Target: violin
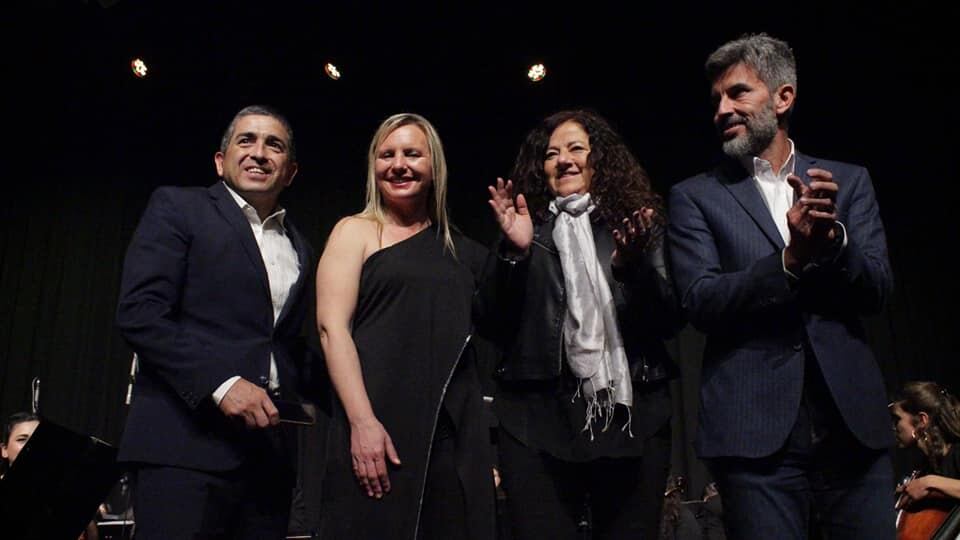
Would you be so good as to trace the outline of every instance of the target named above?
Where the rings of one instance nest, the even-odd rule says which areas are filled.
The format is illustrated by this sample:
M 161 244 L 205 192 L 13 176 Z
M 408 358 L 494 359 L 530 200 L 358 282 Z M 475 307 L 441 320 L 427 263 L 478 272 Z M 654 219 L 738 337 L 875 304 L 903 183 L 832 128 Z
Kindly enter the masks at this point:
M 896 540 L 939 540 L 943 538 L 956 538 L 956 530 L 952 535 L 948 535 L 948 529 L 954 529 L 960 515 L 956 500 L 945 497 L 928 496 L 922 499 L 907 503 L 907 494 L 901 490 L 911 481 L 918 477 L 920 471 L 914 471 L 911 475 L 899 484 L 897 490 L 900 494 L 894 507 L 898 509 L 896 520 Z

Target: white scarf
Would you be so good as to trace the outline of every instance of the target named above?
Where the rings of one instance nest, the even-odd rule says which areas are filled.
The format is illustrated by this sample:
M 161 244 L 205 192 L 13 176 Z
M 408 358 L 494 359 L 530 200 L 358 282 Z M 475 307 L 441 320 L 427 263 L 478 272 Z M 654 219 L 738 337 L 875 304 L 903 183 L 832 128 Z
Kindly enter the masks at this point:
M 556 215 L 553 238 L 559 253 L 566 291 L 567 310 L 564 322 L 564 341 L 567 363 L 572 372 L 581 382 L 578 394 L 582 393 L 587 402 L 585 430 L 589 430 L 593 439 L 593 421 L 604 416 L 604 431 L 611 425 L 616 404 L 626 405 L 629 416 L 633 393 L 628 363 L 617 321 L 613 297 L 601 263 L 597 260 L 596 249 L 589 215 L 595 208 L 588 193 L 558 197 L 550 203 L 549 210 Z M 629 418 L 623 429 L 629 431 Z

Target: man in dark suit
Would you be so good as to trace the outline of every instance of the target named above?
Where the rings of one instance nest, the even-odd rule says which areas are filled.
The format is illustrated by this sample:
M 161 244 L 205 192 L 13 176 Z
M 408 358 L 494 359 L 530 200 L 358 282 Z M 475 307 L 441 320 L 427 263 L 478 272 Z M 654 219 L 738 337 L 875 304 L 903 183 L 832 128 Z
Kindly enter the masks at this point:
M 229 126 L 213 159 L 221 181 L 208 188 L 160 187 L 151 197 L 125 258 L 117 320 L 121 332 L 139 356 L 139 371 L 118 458 L 135 470 L 134 507 L 138 540 L 158 538 L 281 538 L 285 535 L 293 479 L 289 440 L 280 430 L 276 398 L 289 399 L 299 383 L 297 373 L 306 348 L 300 335 L 307 309 L 308 284 L 313 262 L 311 249 L 278 203 L 279 193 L 291 183 L 297 171 L 293 133 L 286 119 L 268 107 L 252 106 L 239 111 Z
M 711 83 L 715 122 L 728 160 L 717 168 L 681 182 L 671 189 L 668 245 L 682 308 L 694 326 L 707 334 L 702 373 L 700 420 L 696 445 L 723 492 L 725 521 L 730 538 L 806 538 L 811 518 L 831 538 L 894 538 L 894 518 L 891 504 L 892 472 L 888 450 L 892 441 L 882 378 L 865 338 L 860 316 L 878 311 L 893 288 L 885 237 L 869 175 L 863 167 L 815 158 L 797 152 L 788 135 L 788 120 L 797 95 L 795 59 L 787 43 L 762 34 L 747 36 L 721 46 L 708 59 L 705 70 Z

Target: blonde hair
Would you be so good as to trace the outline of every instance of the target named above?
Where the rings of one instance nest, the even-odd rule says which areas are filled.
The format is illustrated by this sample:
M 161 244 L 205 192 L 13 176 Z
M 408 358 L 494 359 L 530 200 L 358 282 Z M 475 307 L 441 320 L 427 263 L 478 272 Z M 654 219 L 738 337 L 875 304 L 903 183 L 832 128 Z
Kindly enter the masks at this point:
M 367 162 L 366 205 L 360 216 L 376 221 L 381 228 L 386 221 L 386 214 L 382 197 L 378 188 L 375 167 L 378 148 L 387 137 L 398 128 L 408 125 L 415 125 L 425 134 L 431 159 L 431 166 L 433 179 L 430 190 L 433 196 L 433 205 L 428 204 L 428 215 L 438 226 L 438 235 L 442 233 L 445 247 L 452 255 L 456 256 L 455 249 L 450 230 L 446 198 L 448 171 L 442 144 L 435 128 L 428 120 L 418 114 L 408 113 L 401 113 L 390 116 L 382 122 L 372 138 L 368 151 Z

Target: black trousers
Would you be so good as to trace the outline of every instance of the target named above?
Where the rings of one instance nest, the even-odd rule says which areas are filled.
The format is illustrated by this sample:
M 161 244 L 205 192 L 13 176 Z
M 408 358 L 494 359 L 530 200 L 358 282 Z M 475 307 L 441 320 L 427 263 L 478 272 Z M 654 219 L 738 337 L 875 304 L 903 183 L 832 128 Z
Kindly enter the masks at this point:
M 653 540 L 658 538 L 664 488 L 669 469 L 670 455 L 670 430 L 665 428 L 645 442 L 643 456 L 632 458 L 603 458 L 583 463 L 566 462 L 527 447 L 501 429 L 499 440 L 501 474 L 507 499 L 507 513 L 514 540 L 577 540 L 584 516 L 588 518 L 593 540 Z
M 286 535 L 290 509 L 292 477 L 284 471 L 261 465 L 244 466 L 229 472 L 207 472 L 174 467 L 141 465 L 134 469 L 133 504 L 136 540 L 201 539 L 205 540 L 222 539 L 283 539 Z

